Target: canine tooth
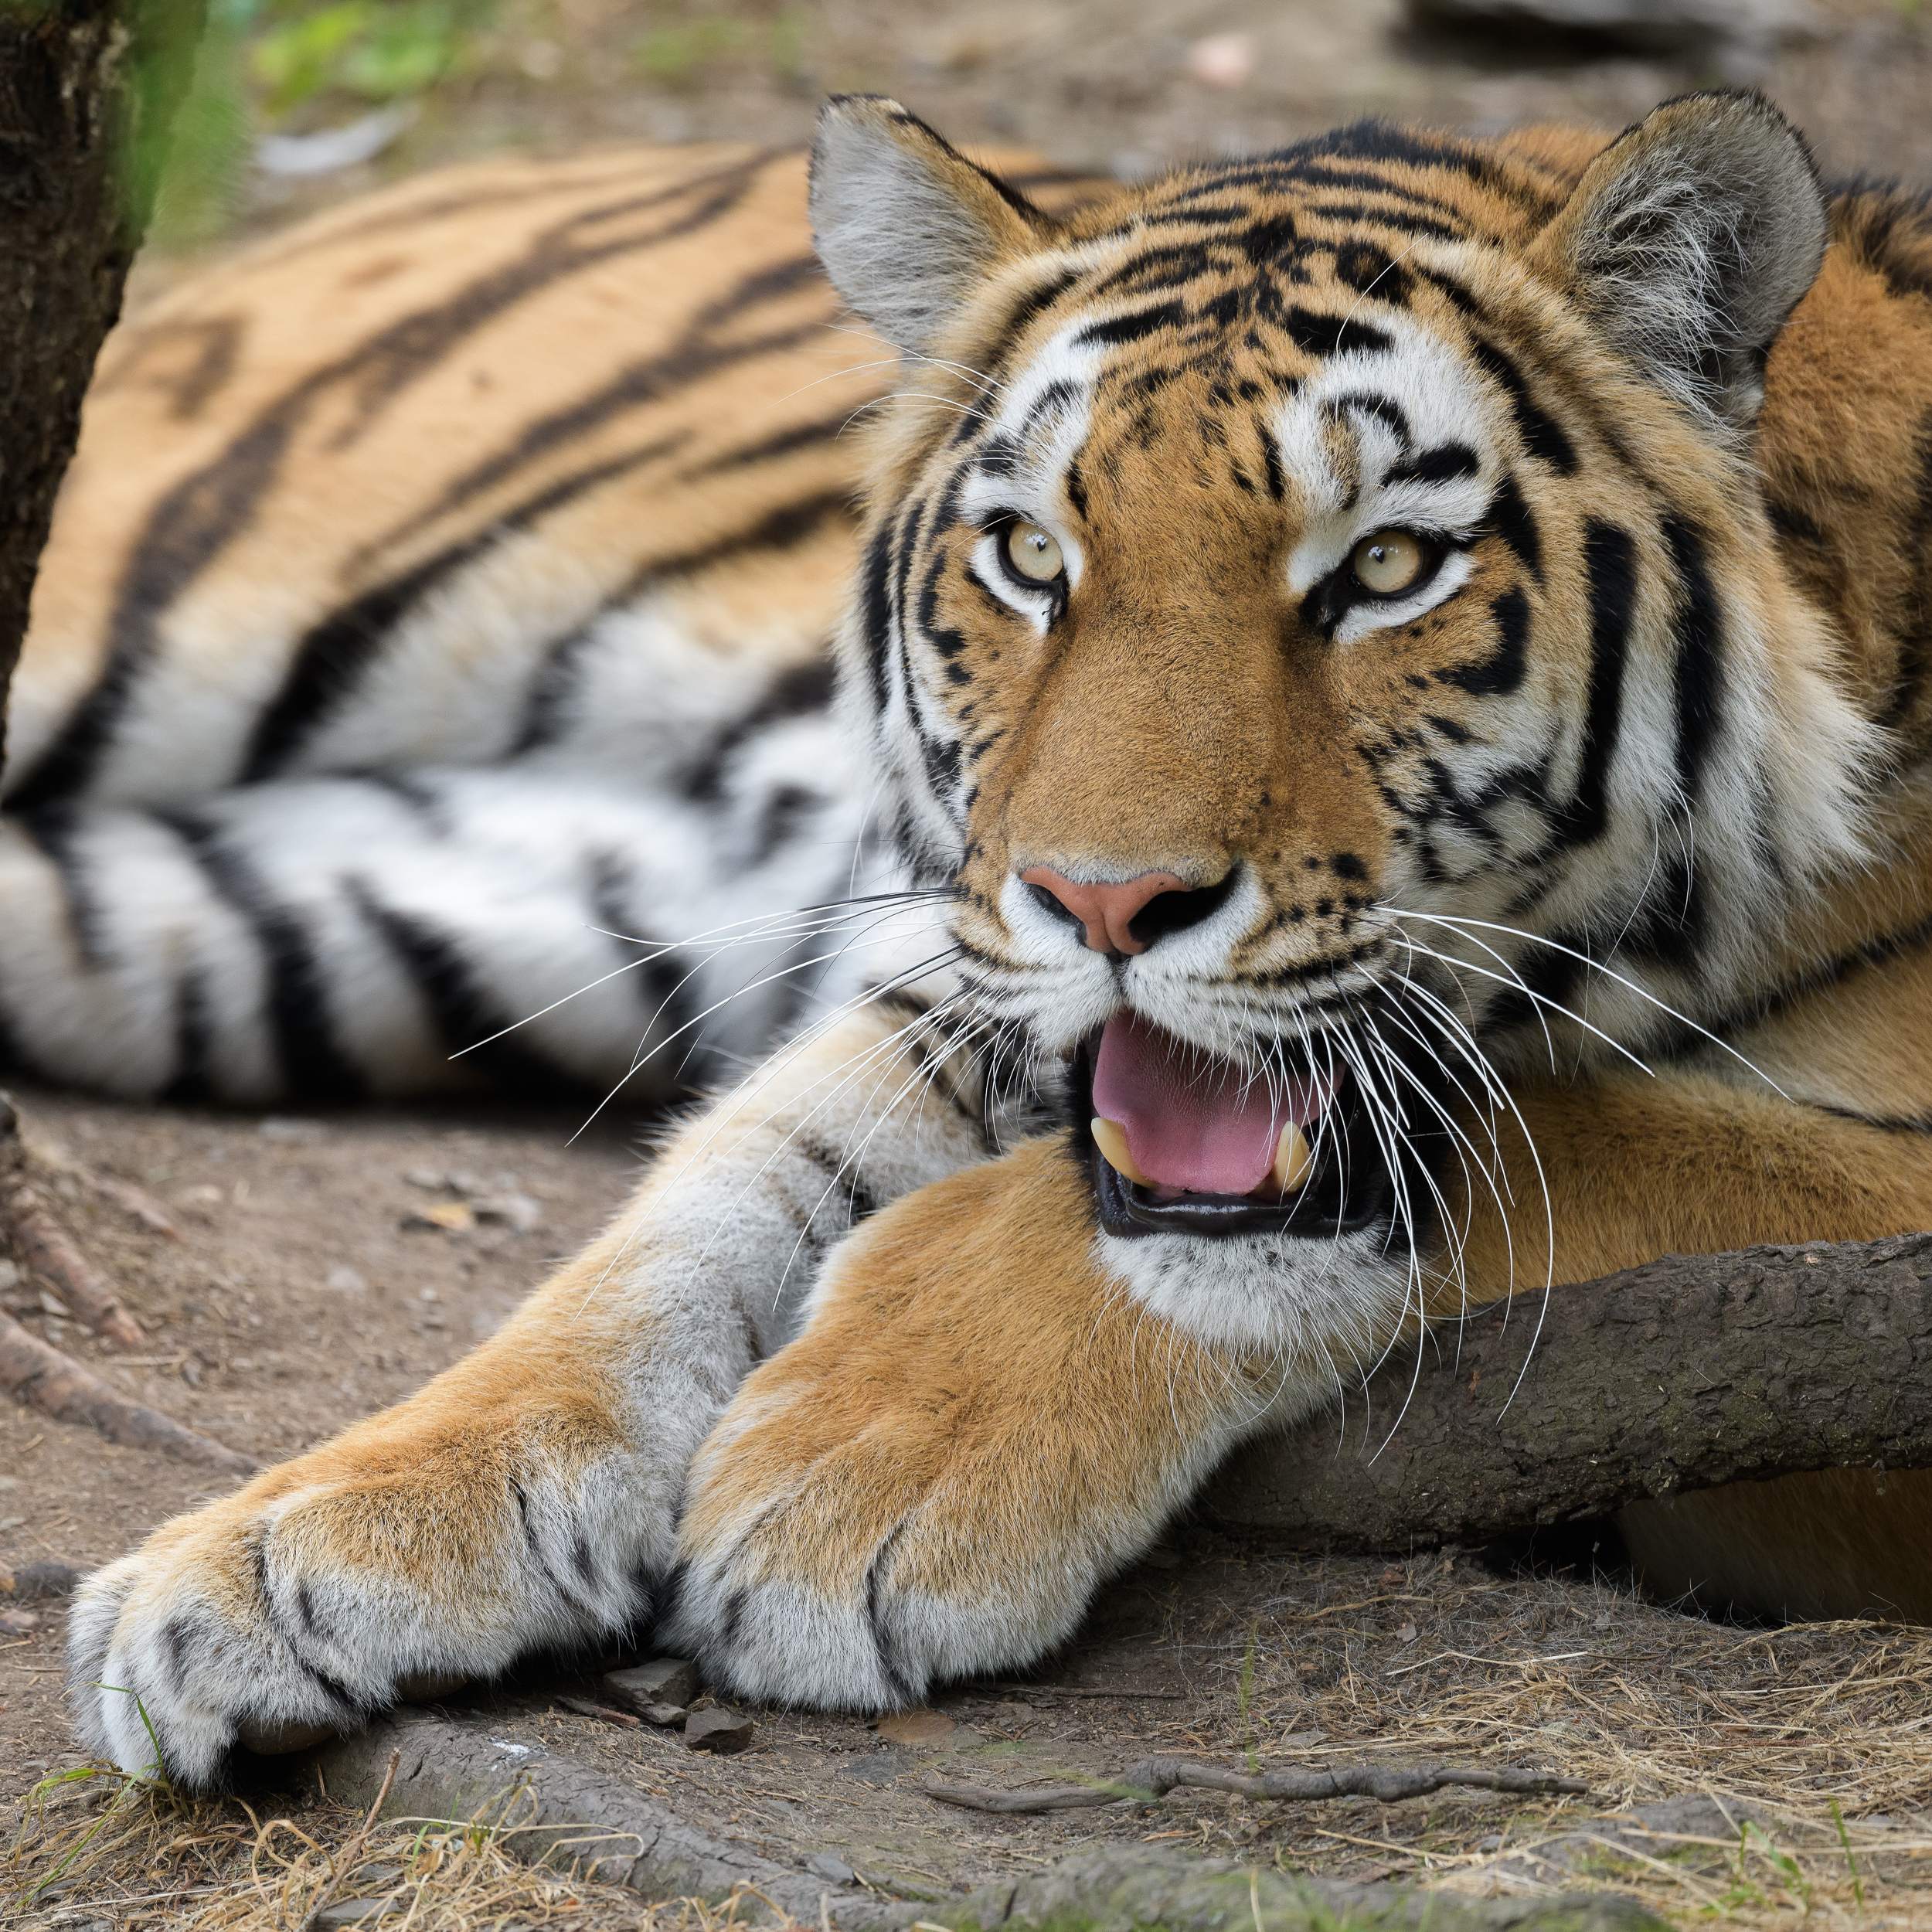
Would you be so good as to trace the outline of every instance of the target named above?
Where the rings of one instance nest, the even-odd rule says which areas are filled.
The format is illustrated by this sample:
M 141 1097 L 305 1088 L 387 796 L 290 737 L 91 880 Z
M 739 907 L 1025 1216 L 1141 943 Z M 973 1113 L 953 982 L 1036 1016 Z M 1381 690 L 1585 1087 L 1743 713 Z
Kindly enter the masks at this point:
M 1270 1171 L 1275 1184 L 1284 1195 L 1298 1191 L 1305 1182 L 1313 1165 L 1313 1155 L 1307 1139 L 1300 1126 L 1291 1122 L 1282 1128 Z
M 1096 1146 L 1108 1164 L 1129 1181 L 1144 1186 L 1153 1185 L 1133 1161 L 1124 1129 L 1116 1121 L 1101 1117 L 1094 1117 L 1090 1124 Z

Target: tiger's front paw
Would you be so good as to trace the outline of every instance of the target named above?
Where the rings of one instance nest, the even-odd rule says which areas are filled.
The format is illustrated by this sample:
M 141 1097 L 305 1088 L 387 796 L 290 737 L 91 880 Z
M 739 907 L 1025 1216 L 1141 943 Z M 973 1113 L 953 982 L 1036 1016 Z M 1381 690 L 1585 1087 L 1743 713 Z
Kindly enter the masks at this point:
M 714 1682 L 777 1703 L 872 1710 L 917 1702 L 936 1681 L 1024 1665 L 1070 1634 L 1100 1580 L 1138 1553 L 1230 1440 L 1233 1420 L 1253 1410 L 1229 1399 L 1232 1376 L 1202 1372 L 1182 1340 L 1127 1306 L 1093 1263 L 1091 1228 L 1073 1165 L 1051 1144 L 1040 1144 L 926 1189 L 878 1215 L 839 1252 L 806 1332 L 749 1378 L 696 1458 L 680 1537 L 676 1641 L 702 1658 Z
M 1070 1632 L 1100 1567 L 1039 1480 L 1042 1458 L 1029 1452 L 1023 1427 L 1004 1441 L 961 1441 L 947 1417 L 852 1387 L 838 1377 L 747 1398 L 701 1453 L 681 1534 L 676 1641 L 703 1660 L 709 1681 L 751 1698 L 787 1705 L 873 1711 L 919 1703 L 936 1682 L 1027 1662 Z
M 236 1750 L 283 1751 L 356 1728 L 387 1705 L 498 1673 L 524 1654 L 617 1632 L 649 1608 L 651 1583 L 668 1568 L 678 1467 L 652 1473 L 548 1427 L 516 1431 L 482 1413 L 468 1429 L 404 1427 L 389 1434 L 379 1417 L 341 1441 L 263 1475 L 234 1496 L 162 1526 L 140 1549 L 87 1579 L 76 1597 L 69 1635 L 70 1689 L 88 1744 L 132 1775 L 159 1775 L 190 1790 L 222 1784 Z

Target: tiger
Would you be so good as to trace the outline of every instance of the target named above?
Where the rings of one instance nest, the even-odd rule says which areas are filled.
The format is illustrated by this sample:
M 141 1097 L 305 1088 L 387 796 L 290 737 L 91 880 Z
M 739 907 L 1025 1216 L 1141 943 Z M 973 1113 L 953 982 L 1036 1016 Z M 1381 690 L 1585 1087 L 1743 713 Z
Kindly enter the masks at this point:
M 1047 1653 L 1242 1440 L 1320 1410 L 1426 1322 L 1663 1255 L 1931 1226 L 1932 219 L 1924 197 L 1871 182 L 1825 187 L 1801 134 L 1760 94 L 1680 97 L 1619 135 L 1551 126 L 1479 138 L 1366 121 L 1274 151 L 1106 183 L 970 156 L 892 100 L 834 97 L 809 155 L 721 147 L 473 165 L 325 214 L 158 299 L 111 347 L 57 518 L 16 699 L 0 873 L 6 1053 L 35 1075 L 134 1096 L 248 1104 L 556 1083 L 685 1102 L 611 1226 L 474 1351 L 400 1404 L 160 1529 L 80 1589 L 69 1627 L 73 1697 L 90 1748 L 187 1788 L 534 1655 L 656 1645 L 696 1659 L 720 1696 L 876 1713 Z M 1783 1614 L 1932 1615 L 1924 1478 L 1842 1470 L 1633 1506 L 1622 1524 L 1651 1585 Z

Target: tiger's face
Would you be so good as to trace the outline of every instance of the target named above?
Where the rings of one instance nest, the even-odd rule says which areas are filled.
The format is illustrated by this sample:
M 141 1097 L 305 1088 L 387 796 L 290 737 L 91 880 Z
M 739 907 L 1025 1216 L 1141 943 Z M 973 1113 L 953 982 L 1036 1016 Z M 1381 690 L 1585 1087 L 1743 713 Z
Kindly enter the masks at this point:
M 1770 341 L 1817 270 L 1824 226 L 1817 189 L 1797 137 L 1761 101 L 1719 95 L 1675 104 L 1607 150 L 1485 147 L 1362 128 L 1270 158 L 1189 170 L 1064 223 L 1049 221 L 889 102 L 834 103 L 815 161 L 815 224 L 834 280 L 908 357 L 876 464 L 870 535 L 845 646 L 847 688 L 876 746 L 901 846 L 920 877 L 953 890 L 952 926 L 979 1026 L 1072 1066 L 1071 1115 L 1116 1264 L 1156 1301 L 1209 1240 L 1233 1243 L 1216 1265 L 1278 1276 L 1313 1243 L 1413 1250 L 1444 1206 L 1439 1175 L 1509 1071 L 1516 1046 L 1578 1008 L 1577 958 L 1612 972 L 1570 1029 L 1585 1049 L 1668 1005 L 1713 1011 L 1765 913 L 1854 843 L 1849 791 L 1866 743 L 1829 679 L 1829 645 L 1785 583 L 1749 471 L 1749 435 Z

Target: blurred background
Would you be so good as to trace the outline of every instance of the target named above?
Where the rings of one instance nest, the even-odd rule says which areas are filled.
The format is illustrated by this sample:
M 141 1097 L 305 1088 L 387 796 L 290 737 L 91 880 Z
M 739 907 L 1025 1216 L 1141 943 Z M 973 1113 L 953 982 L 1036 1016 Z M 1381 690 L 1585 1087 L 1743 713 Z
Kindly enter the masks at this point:
M 843 89 L 893 92 L 963 143 L 1019 144 L 1067 165 L 1138 173 L 1179 155 L 1267 147 L 1363 114 L 1475 129 L 1560 115 L 1619 127 L 1670 94 L 1716 83 L 1764 87 L 1811 134 L 1828 172 L 1897 174 L 1932 182 L 1932 0 L 212 0 L 210 34 L 163 196 L 150 274 L 379 182 L 454 157 L 509 148 L 554 151 L 614 141 L 723 139 L 784 144 L 804 139 L 818 98 Z

